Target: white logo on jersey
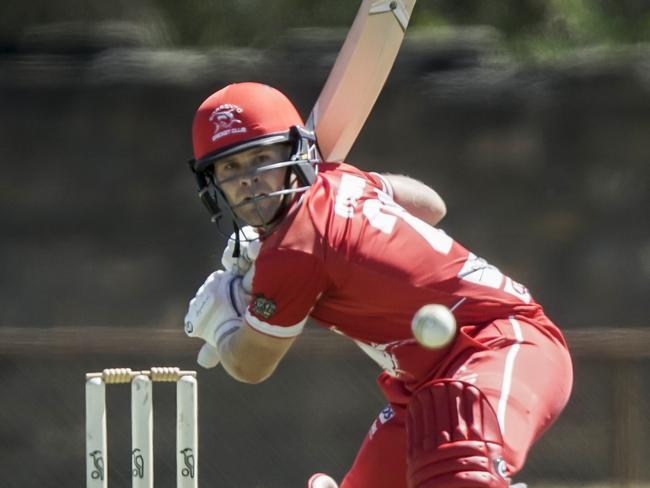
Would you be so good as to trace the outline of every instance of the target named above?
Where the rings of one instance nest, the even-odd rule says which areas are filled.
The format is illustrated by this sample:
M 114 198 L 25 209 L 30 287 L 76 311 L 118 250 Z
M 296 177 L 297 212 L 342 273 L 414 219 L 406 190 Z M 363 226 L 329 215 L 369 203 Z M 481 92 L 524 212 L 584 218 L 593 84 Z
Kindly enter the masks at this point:
M 529 303 L 531 299 L 531 296 L 527 288 L 523 285 L 515 281 L 508 277 L 506 277 L 506 282 L 504 287 L 504 291 L 520 299 L 525 303 Z
M 383 409 L 380 413 L 378 417 L 372 424 L 369 430 L 369 437 L 372 438 L 375 434 L 381 425 L 385 424 L 388 421 L 395 416 L 394 412 L 391 406 L 389 405 Z
M 458 274 L 459 279 L 483 286 L 495 289 L 501 289 L 503 285 L 503 291 L 518 298 L 525 303 L 529 303 L 532 297 L 526 287 L 506 276 L 497 268 L 489 263 L 484 259 L 477 256 L 470 252 L 468 257 Z M 503 284 L 505 279 L 505 286 Z
M 499 457 L 494 460 L 494 464 L 495 470 L 499 476 L 505 480 L 510 480 L 507 476 L 507 465 L 505 461 L 502 457 Z
M 434 250 L 445 255 L 449 253 L 454 241 L 443 231 L 432 226 L 412 215 L 397 203 L 386 193 L 377 189 L 373 189 L 377 198 L 367 198 L 363 205 L 363 213 L 371 226 L 386 234 L 391 234 L 398 220 L 401 219 L 420 235 Z M 343 173 L 336 197 L 334 210 L 337 215 L 348 219 L 352 218 L 357 207 L 359 198 L 363 195 L 366 186 L 366 182 L 363 178 Z
M 470 253 L 461 270 L 459 271 L 458 276 L 460 279 L 495 289 L 500 289 L 503 279 L 503 275 L 498 268 L 488 263 L 485 259 L 478 257 L 472 253 Z
M 389 405 L 383 409 L 380 413 L 378 419 L 381 424 L 383 424 L 390 420 L 390 419 L 394 417 L 394 412 L 391 406 Z
M 386 348 L 393 344 L 379 344 L 373 343 L 369 344 L 358 340 L 353 339 L 356 344 L 372 359 L 383 369 L 390 375 L 397 378 L 398 372 L 398 367 L 397 360 L 394 355 L 386 351 Z
M 366 183 L 362 178 L 347 174 L 342 174 L 341 181 L 337 194 L 334 209 L 336 214 L 340 216 L 348 219 L 353 217 L 355 208 L 357 207 L 357 200 L 362 196 Z

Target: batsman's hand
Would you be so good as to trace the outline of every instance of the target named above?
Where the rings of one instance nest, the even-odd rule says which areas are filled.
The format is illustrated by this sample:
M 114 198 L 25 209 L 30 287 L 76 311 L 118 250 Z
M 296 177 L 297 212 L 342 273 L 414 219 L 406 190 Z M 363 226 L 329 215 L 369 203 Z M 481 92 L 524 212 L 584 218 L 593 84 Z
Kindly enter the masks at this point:
M 195 297 L 189 302 L 189 308 L 184 321 L 186 334 L 191 337 L 199 337 L 212 346 L 217 347 L 221 338 L 237 330 L 243 323 L 242 316 L 251 299 L 242 286 L 242 277 L 227 271 L 219 270 L 210 275 L 198 290 Z
M 235 274 L 242 276 L 248 272 L 258 255 L 261 247 L 258 234 L 254 227 L 246 226 L 239 230 L 240 248 L 240 253 L 239 257 L 233 257 L 236 241 L 236 237 L 234 233 L 229 238 L 225 249 L 222 256 L 222 264 L 226 270 Z

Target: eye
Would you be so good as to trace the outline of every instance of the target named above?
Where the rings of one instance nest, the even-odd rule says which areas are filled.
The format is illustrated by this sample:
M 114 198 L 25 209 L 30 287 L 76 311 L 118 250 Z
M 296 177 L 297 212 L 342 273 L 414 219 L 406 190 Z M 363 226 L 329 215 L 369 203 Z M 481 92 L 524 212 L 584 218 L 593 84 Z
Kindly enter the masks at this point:
M 238 170 L 239 166 L 238 162 L 232 161 L 228 161 L 219 166 L 219 170 L 222 172 L 232 172 Z
M 254 162 L 258 165 L 266 163 L 271 161 L 271 157 L 267 154 L 260 154 L 256 156 Z
M 233 161 L 226 161 L 214 166 L 216 167 L 214 172 L 215 176 L 218 180 L 222 180 L 231 176 L 238 171 L 239 166 L 237 162 Z

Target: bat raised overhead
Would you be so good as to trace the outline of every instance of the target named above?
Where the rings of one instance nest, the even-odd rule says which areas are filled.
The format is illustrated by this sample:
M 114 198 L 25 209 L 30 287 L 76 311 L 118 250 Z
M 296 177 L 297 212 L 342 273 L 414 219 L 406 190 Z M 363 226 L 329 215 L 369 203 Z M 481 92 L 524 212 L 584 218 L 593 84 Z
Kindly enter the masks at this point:
M 325 161 L 341 161 L 346 158 L 365 122 L 382 88 L 393 65 L 403 39 L 416 0 L 363 0 L 355 19 L 326 82 L 307 122 L 308 128 L 315 130 L 321 155 Z

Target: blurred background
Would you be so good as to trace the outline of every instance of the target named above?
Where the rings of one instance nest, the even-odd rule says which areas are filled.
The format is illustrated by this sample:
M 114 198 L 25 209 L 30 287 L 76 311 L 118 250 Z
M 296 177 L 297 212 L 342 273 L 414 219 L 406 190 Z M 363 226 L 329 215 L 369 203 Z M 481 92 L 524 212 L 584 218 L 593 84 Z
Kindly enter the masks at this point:
M 168 365 L 194 368 L 199 343 L 186 339 L 181 329 L 187 303 L 207 275 L 219 265 L 223 242 L 200 204 L 186 162 L 191 156 L 190 126 L 195 109 L 210 93 L 232 81 L 263 81 L 288 93 L 306 118 L 318 95 L 358 7 L 359 1 L 169 0 L 28 0 L 4 2 L 0 19 L 0 484 L 4 487 L 67 487 L 84 485 L 84 373 L 106 367 Z M 650 1 L 639 0 L 418 0 L 407 36 L 392 73 L 348 161 L 364 169 L 409 174 L 435 187 L 448 203 L 448 215 L 440 227 L 526 285 L 565 332 L 575 355 L 575 391 L 565 414 L 533 450 L 519 478 L 533 486 L 650 486 L 650 374 Z M 325 471 L 340 479 L 349 467 L 369 425 L 385 404 L 373 381 L 379 369 L 354 346 L 311 325 L 271 380 L 255 387 L 234 382 L 220 370 L 200 371 L 200 486 L 280 488 L 301 487 L 312 472 Z M 116 386 L 109 390 L 109 479 L 115 487 L 130 485 L 129 388 Z M 174 486 L 174 388 L 155 385 L 156 486 Z

